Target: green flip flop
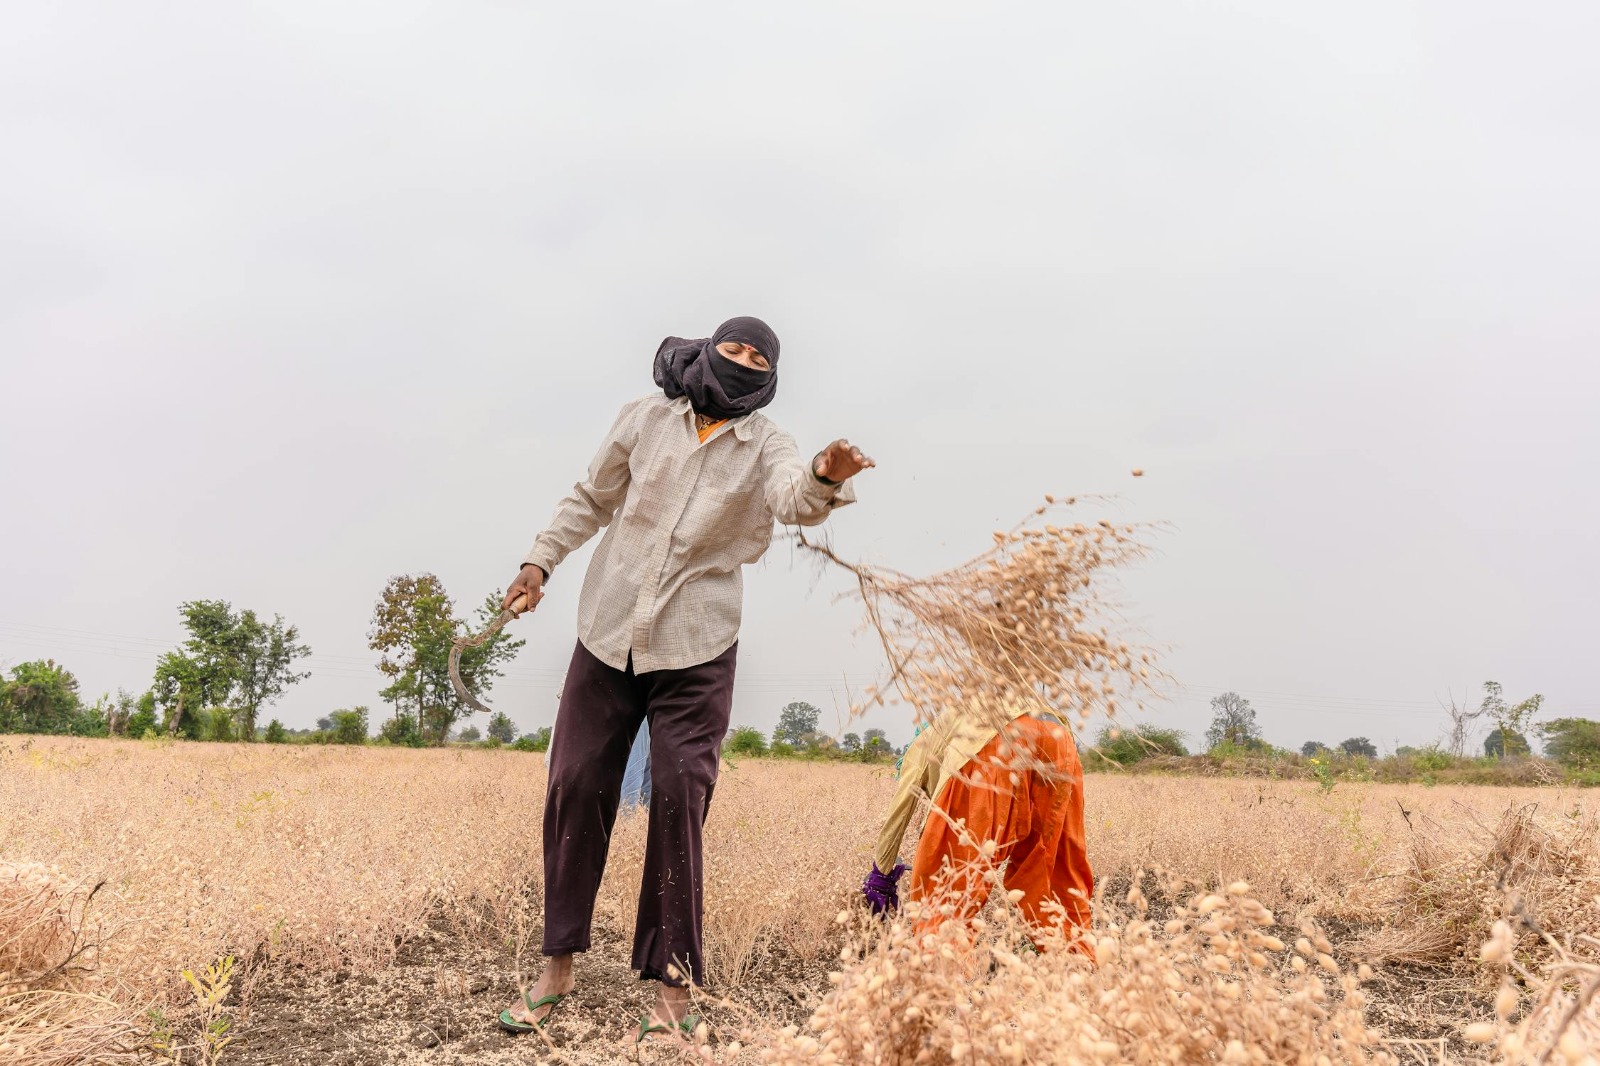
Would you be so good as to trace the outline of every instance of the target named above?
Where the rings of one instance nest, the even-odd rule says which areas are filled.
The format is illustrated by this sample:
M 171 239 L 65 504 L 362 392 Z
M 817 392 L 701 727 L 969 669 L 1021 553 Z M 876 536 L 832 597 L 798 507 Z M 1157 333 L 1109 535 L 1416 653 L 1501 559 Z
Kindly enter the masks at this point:
M 544 996 L 535 1001 L 529 999 L 525 991 L 523 995 L 525 1006 L 530 1013 L 546 1006 L 550 1008 L 536 1024 L 519 1020 L 513 1017 L 509 1009 L 501 1011 L 497 1020 L 502 1029 L 513 1034 L 521 1034 L 533 1032 L 546 1026 L 554 1012 L 555 1008 L 568 994 L 552 994 Z
M 647 1013 L 640 1016 L 640 1028 L 635 1044 L 642 1044 L 651 1034 L 662 1033 L 681 1032 L 685 1038 L 691 1038 L 703 1019 L 697 1014 L 687 1014 L 675 1024 L 659 1023 L 650 1023 L 651 1015 Z

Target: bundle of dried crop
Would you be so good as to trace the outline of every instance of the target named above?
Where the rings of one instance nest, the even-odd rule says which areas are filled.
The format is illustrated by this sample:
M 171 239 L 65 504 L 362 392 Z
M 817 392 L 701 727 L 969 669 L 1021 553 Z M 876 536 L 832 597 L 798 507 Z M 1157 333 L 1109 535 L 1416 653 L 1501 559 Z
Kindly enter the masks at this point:
M 1543 925 L 1565 936 L 1600 937 L 1600 852 L 1596 845 L 1600 822 L 1581 811 L 1555 816 L 1541 814 L 1536 804 L 1509 805 L 1492 824 L 1466 807 L 1459 808 L 1466 817 L 1452 830 L 1419 815 L 1407 819 L 1411 835 L 1408 867 L 1385 882 L 1389 891 L 1371 902 L 1388 916 L 1384 927 L 1363 938 L 1356 949 L 1372 960 L 1418 965 L 1470 964 L 1494 922 L 1503 916 L 1509 893 L 1527 912 L 1540 914 Z M 1541 943 L 1528 927 L 1519 934 L 1525 949 L 1540 954 Z
M 1045 503 L 1012 529 L 993 533 L 994 546 L 971 560 L 927 577 L 915 577 L 889 568 L 845 561 L 828 546 L 799 536 L 803 547 L 853 574 L 869 623 L 882 643 L 889 665 L 888 682 L 869 691 L 855 711 L 896 698 L 912 707 L 919 721 L 929 721 L 948 708 L 959 707 L 998 726 L 1014 717 L 1019 706 L 1081 728 L 1097 712 L 1113 718 L 1130 705 L 1139 710 L 1163 678 L 1153 650 L 1128 637 L 1113 594 L 1114 571 L 1149 554 L 1151 525 L 1065 520 L 1064 514 L 1099 499 L 1046 497 Z

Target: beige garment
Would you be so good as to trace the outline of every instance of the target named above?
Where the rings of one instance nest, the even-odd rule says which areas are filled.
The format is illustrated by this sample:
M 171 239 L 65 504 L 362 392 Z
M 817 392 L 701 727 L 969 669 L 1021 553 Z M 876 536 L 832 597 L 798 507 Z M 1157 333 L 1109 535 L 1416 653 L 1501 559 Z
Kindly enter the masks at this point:
M 1003 712 L 985 709 L 954 707 L 944 711 L 914 739 L 902 758 L 899 767 L 899 783 L 875 849 L 875 861 L 879 871 L 888 872 L 896 862 L 903 839 L 920 799 L 933 800 L 947 777 L 957 774 L 1011 721 L 1030 713 L 1027 705 L 1018 705 L 1015 710 Z
M 785 525 L 820 525 L 834 508 L 855 501 L 849 482 L 833 487 L 817 480 L 808 461 L 800 457 L 793 438 L 759 412 L 728 421 L 701 444 L 689 401 L 656 394 L 625 404 L 584 478 L 558 505 L 549 527 L 539 534 L 525 560 L 550 573 L 600 528 L 607 527 L 591 561 L 579 595 L 578 638 L 595 657 L 617 669 L 625 669 L 631 651 L 635 672 L 685 668 L 712 660 L 737 640 L 742 610 L 742 566 L 759 560 L 770 544 L 774 520 Z

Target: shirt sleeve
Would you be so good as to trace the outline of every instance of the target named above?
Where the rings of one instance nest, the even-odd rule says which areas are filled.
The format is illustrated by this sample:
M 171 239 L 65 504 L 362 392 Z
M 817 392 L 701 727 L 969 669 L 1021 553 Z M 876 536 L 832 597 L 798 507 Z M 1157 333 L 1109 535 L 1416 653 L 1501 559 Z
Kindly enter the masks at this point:
M 928 747 L 914 742 L 903 757 L 899 783 L 874 850 L 874 861 L 880 871 L 888 872 L 897 861 L 904 837 L 915 811 L 919 797 L 937 787 L 940 770 L 938 762 L 929 758 Z
M 850 479 L 836 485 L 825 484 L 814 475 L 810 461 L 801 458 L 793 438 L 783 430 L 774 430 L 763 443 L 761 456 L 764 481 L 764 494 L 768 507 L 778 522 L 785 525 L 815 526 L 821 524 L 834 509 L 854 502 L 856 498 Z
M 635 415 L 639 401 L 633 401 L 624 407 L 590 465 L 585 479 L 577 483 L 569 494 L 559 502 L 549 525 L 536 538 L 523 563 L 539 566 L 548 576 L 566 556 L 589 540 L 598 529 L 608 524 L 625 497 L 630 480 L 629 459 L 637 433 Z

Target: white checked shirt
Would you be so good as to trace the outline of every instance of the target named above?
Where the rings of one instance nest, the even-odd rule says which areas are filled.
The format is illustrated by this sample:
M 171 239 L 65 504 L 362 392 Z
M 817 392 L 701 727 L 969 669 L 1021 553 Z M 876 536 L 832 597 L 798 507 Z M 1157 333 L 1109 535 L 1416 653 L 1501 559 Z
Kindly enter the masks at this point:
M 818 481 L 792 438 L 758 411 L 722 424 L 702 445 L 689 401 L 656 394 L 625 404 L 586 475 L 558 505 L 548 528 L 539 534 L 525 560 L 549 573 L 601 527 L 607 527 L 580 589 L 577 636 L 590 653 L 616 669 L 625 669 L 631 651 L 635 672 L 685 668 L 715 659 L 736 641 L 742 614 L 742 566 L 759 560 L 771 542 L 773 523 L 810 526 L 822 523 L 833 509 L 856 499 L 848 482 L 833 487 Z

